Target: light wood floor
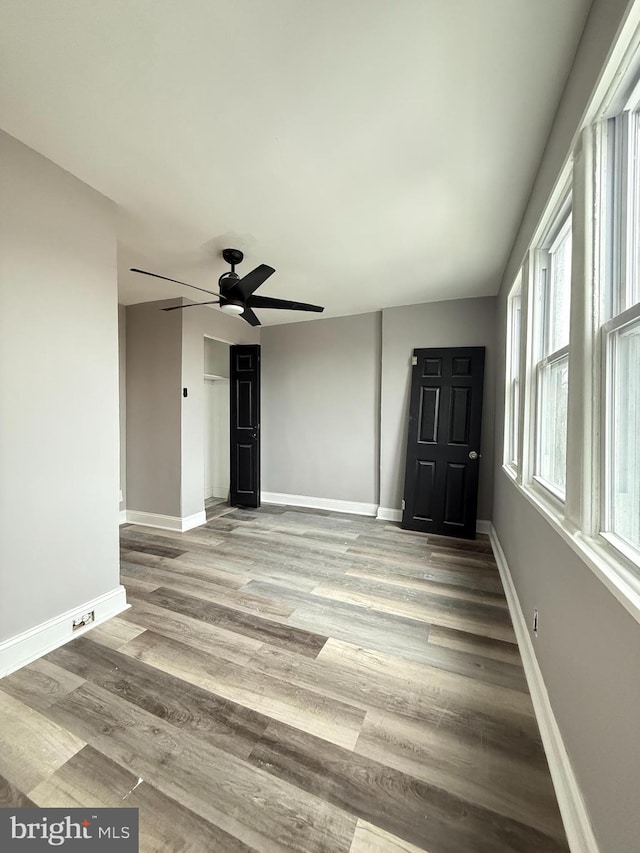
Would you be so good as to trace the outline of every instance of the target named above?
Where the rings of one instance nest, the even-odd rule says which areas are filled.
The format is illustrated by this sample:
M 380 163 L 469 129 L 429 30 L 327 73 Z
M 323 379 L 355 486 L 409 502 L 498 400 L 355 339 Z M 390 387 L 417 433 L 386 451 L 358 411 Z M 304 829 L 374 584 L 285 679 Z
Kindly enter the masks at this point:
M 133 526 L 122 527 L 122 578 L 133 608 L 0 682 L 0 805 L 139 807 L 142 851 L 277 851 L 479 853 L 554 853 L 568 850 L 503 593 L 488 541 L 465 542 L 404 532 L 390 522 L 268 505 L 257 511 L 240 511 L 218 504 L 210 508 L 207 525 L 184 534 Z

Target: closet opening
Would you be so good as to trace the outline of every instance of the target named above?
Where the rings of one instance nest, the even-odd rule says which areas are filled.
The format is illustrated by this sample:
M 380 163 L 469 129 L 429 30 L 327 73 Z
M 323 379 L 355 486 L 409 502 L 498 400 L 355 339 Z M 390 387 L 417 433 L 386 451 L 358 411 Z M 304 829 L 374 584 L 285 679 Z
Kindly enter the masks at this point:
M 209 337 L 205 336 L 203 373 L 204 389 L 204 420 L 203 429 L 204 451 L 204 498 L 207 514 L 219 505 L 226 505 L 229 499 L 230 481 L 230 407 L 229 370 L 229 344 Z

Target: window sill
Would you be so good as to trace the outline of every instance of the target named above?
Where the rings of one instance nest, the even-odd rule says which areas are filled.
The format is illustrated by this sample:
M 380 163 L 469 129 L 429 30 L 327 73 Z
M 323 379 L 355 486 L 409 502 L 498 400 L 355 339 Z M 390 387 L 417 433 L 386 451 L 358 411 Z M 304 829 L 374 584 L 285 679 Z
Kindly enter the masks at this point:
M 536 490 L 519 486 L 510 475 L 509 480 L 540 513 L 550 525 L 582 560 L 625 608 L 636 621 L 640 623 L 640 578 L 631 561 L 627 561 L 619 552 L 602 537 L 595 538 L 586 536 L 582 532 L 571 530 L 563 518 L 551 503 L 540 496 Z
M 552 513 L 560 522 L 564 516 L 566 499 L 564 494 L 555 486 L 540 476 L 534 475 L 533 480 L 528 487 L 524 487 L 524 491 L 530 491 L 537 498 L 539 502 L 546 506 L 547 510 Z
M 518 483 L 518 470 L 511 465 L 507 464 L 502 465 L 503 470 L 514 483 Z
M 638 571 L 640 571 L 640 554 L 626 542 L 614 533 L 606 532 L 601 532 L 600 537 L 609 545 L 614 549 L 617 554 L 621 555 L 623 559 L 631 564 Z

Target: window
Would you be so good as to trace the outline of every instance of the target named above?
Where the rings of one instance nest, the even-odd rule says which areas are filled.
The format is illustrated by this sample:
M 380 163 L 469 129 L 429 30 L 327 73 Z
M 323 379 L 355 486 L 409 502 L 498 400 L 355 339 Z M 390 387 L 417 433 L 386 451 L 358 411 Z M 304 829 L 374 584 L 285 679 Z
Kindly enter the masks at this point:
M 609 220 L 614 224 L 609 234 L 613 247 L 605 303 L 605 321 L 601 327 L 604 362 L 603 388 L 605 405 L 603 438 L 604 502 L 602 517 L 602 534 L 615 546 L 635 562 L 640 562 L 640 95 L 636 94 L 635 101 L 609 122 L 613 163 L 606 174 L 613 187 Z
M 565 497 L 568 396 L 569 321 L 571 286 L 571 217 L 565 206 L 564 214 L 555 222 L 549 236 L 538 253 L 535 293 L 534 347 L 535 357 L 535 442 L 534 479 L 562 501 Z
M 627 30 L 614 62 L 607 66 L 581 126 L 529 244 L 520 273 L 508 294 L 503 468 L 518 489 L 627 609 L 640 621 L 640 0 L 637 17 Z
M 506 404 L 504 463 L 515 475 L 518 471 L 520 454 L 519 429 L 520 393 L 520 361 L 522 302 L 522 273 L 521 271 L 512 288 L 508 303 L 506 386 L 505 392 Z

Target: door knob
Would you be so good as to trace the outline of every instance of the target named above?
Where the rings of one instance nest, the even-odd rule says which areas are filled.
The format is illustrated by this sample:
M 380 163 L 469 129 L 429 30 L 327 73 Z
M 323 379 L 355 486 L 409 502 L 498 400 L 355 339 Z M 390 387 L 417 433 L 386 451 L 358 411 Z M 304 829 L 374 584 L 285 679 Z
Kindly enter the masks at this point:
M 479 454 L 475 451 L 472 451 L 468 453 L 470 459 L 474 460 L 478 458 L 479 458 Z

